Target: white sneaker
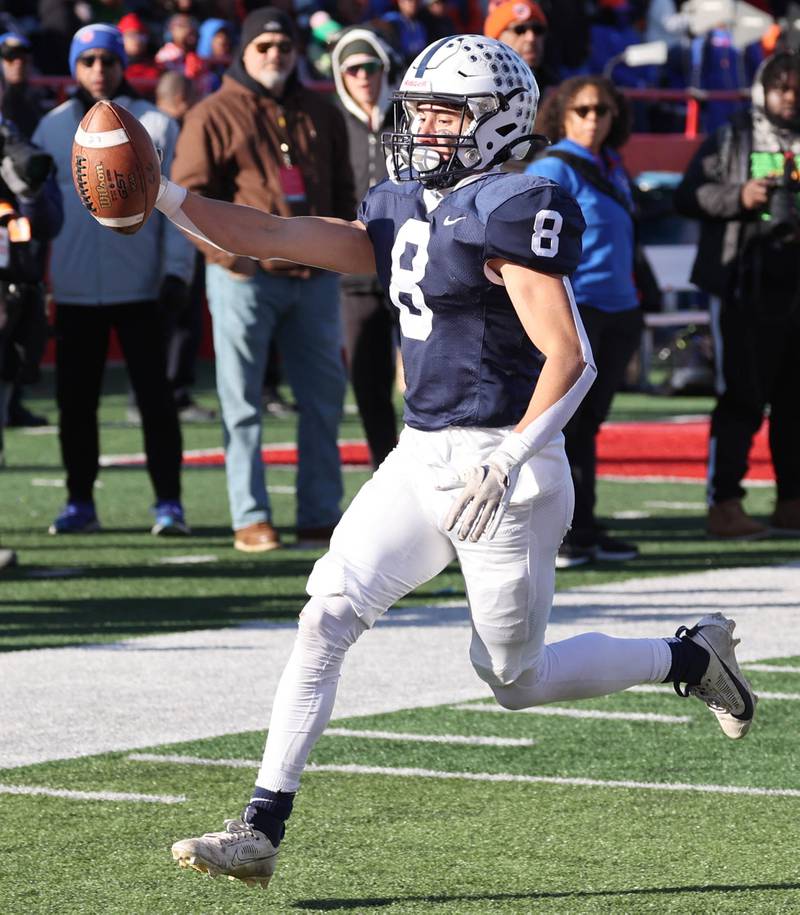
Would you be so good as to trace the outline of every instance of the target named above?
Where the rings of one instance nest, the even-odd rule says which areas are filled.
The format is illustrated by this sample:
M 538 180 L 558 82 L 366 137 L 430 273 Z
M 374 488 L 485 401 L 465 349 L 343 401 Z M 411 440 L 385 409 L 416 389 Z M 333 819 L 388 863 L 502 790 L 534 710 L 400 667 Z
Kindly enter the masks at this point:
M 208 833 L 201 837 L 185 839 L 174 843 L 171 850 L 173 859 L 183 868 L 190 867 L 211 877 L 227 876 L 232 880 L 241 880 L 249 886 L 260 885 L 266 889 L 275 869 L 278 850 L 262 832 L 240 819 L 225 820 L 225 831 Z
M 692 628 L 681 627 L 675 635 L 685 637 L 709 652 L 709 664 L 699 684 L 688 686 L 684 695 L 692 695 L 703 701 L 716 716 L 724 733 L 731 739 L 739 739 L 746 735 L 752 723 L 757 697 L 741 672 L 733 650 L 740 640 L 731 637 L 736 623 L 719 613 L 714 613 L 704 617 Z

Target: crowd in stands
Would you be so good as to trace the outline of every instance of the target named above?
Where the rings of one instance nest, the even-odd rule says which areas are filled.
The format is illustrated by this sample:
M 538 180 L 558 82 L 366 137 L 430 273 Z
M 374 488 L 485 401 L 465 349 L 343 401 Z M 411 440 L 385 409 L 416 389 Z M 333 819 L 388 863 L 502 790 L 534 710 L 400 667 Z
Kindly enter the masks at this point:
M 610 75 L 618 86 L 632 88 L 687 88 L 747 90 L 760 62 L 782 44 L 796 44 L 794 0 L 754 0 L 748 7 L 762 13 L 763 32 L 743 35 L 737 28 L 733 11 L 715 19 L 705 14 L 701 0 L 521 0 L 516 3 L 497 0 L 279 0 L 277 5 L 295 19 L 302 46 L 301 76 L 307 81 L 331 81 L 331 52 L 343 29 L 363 24 L 378 32 L 393 50 L 398 70 L 431 41 L 461 31 L 499 36 L 500 30 L 534 67 L 540 85 L 546 88 L 574 75 Z M 124 35 L 128 80 L 153 83 L 165 71 L 180 71 L 194 81 L 201 96 L 217 89 L 239 38 L 241 24 L 248 12 L 263 4 L 255 0 L 39 0 L 37 14 L 32 16 L 34 4 L 20 1 L 1 4 L 0 29 L 20 35 L 35 72 L 47 76 L 68 76 L 68 50 L 73 33 L 84 24 L 101 22 L 117 25 Z M 629 46 L 651 41 L 664 41 L 668 47 L 667 62 L 633 67 L 624 64 L 622 54 Z M 663 105 L 635 111 L 635 129 L 674 129 L 679 122 L 671 108 Z M 708 106 L 706 130 L 725 122 L 744 103 L 733 100 Z M 531 22 L 531 35 L 521 28 Z M 498 20 L 497 6 L 506 8 Z

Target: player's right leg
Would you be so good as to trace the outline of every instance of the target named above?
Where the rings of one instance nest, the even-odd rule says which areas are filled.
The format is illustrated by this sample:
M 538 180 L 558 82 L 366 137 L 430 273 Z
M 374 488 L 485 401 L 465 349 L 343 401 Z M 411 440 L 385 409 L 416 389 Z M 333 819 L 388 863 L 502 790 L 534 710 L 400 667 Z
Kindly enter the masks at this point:
M 420 437 L 403 434 L 400 445 L 356 496 L 333 533 L 329 552 L 317 562 L 306 586 L 311 598 L 300 615 L 297 639 L 277 690 L 263 759 L 253 793 L 241 819 L 228 821 L 224 831 L 174 843 L 172 854 L 181 866 L 266 885 L 273 872 L 278 848 L 309 753 L 330 720 L 341 670 L 347 650 L 394 602 L 442 570 L 456 555 L 449 539 L 438 529 L 438 517 L 430 502 L 431 475 L 420 447 Z
M 457 548 L 466 583 L 473 622 L 471 658 L 477 674 L 490 685 L 499 703 L 508 709 L 520 709 L 553 702 L 603 696 L 643 683 L 673 682 L 680 695 L 700 698 L 714 713 L 725 735 L 734 739 L 745 736 L 753 719 L 755 698 L 735 659 L 734 623 L 717 613 L 704 617 L 691 629 L 681 628 L 675 638 L 614 638 L 595 631 L 545 645 L 544 640 L 554 592 L 554 558 L 571 513 L 571 488 L 568 482 L 544 495 L 536 495 L 528 502 L 512 502 L 492 542 L 459 543 Z

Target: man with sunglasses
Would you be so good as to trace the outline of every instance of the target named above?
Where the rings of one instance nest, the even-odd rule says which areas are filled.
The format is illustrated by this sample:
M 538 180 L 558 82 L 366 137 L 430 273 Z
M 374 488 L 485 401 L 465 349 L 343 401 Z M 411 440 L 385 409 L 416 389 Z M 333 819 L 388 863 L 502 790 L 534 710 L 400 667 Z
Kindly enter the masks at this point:
M 101 527 L 94 501 L 94 486 L 99 467 L 98 407 L 110 335 L 113 328 L 120 343 L 141 416 L 148 470 L 155 495 L 153 534 L 188 534 L 181 501 L 180 469 L 183 451 L 177 412 L 166 373 L 166 362 L 161 327 L 163 310 L 170 306 L 168 291 L 192 278 L 193 246 L 162 217 L 148 221 L 135 235 L 125 236 L 105 230 L 88 216 L 72 185 L 72 144 L 75 131 L 87 111 L 100 99 L 114 99 L 138 118 L 162 153 L 165 168 L 171 164 L 178 127 L 173 120 L 136 94 L 123 77 L 127 61 L 122 35 L 116 27 L 93 23 L 76 31 L 70 47 L 70 69 L 79 87 L 73 96 L 42 118 L 33 140 L 54 158 L 64 201 L 64 228 L 53 243 L 50 264 L 51 285 L 56 304 L 56 390 L 62 458 L 67 476 L 67 503 L 49 529 L 59 535 L 97 531 Z
M 299 410 L 297 502 L 297 541 L 308 546 L 325 544 L 340 516 L 342 482 L 337 437 L 346 383 L 342 361 L 338 279 L 334 274 L 281 260 L 258 260 L 230 255 L 202 242 L 197 245 L 206 257 L 206 287 L 213 323 L 217 385 L 221 408 L 234 548 L 246 552 L 265 552 L 281 545 L 274 526 L 261 455 L 262 383 L 271 340 L 275 340 Z M 204 196 L 242 204 L 281 216 L 310 215 L 351 219 L 356 209 L 346 130 L 341 112 L 321 95 L 302 86 L 297 76 L 298 50 L 293 22 L 285 12 L 271 6 L 250 12 L 242 24 L 240 44 L 218 90 L 188 112 L 177 148 L 172 178 Z
M 493 8 L 487 17 L 484 26 L 484 34 L 501 41 L 516 51 L 533 72 L 541 91 L 553 82 L 543 71 L 545 45 L 548 26 L 547 19 L 540 6 L 532 0 L 507 0 Z
M 25 37 L 12 31 L 0 35 L 0 64 L 2 68 L 3 91 L 2 98 L 2 114 L 5 119 L 11 120 L 26 137 L 31 137 L 40 119 L 53 105 L 54 98 L 43 89 L 32 86 L 29 80 L 29 70 L 31 51 L 30 41 Z
M 341 278 L 345 351 L 354 393 L 368 442 L 373 466 L 378 467 L 397 443 L 396 418 L 392 400 L 395 372 L 392 312 L 375 273 L 365 273 Z M 350 156 L 358 199 L 363 199 L 369 189 L 387 177 L 386 157 L 381 144 L 381 133 L 390 126 L 391 95 L 388 76 L 391 63 L 391 52 L 383 40 L 372 30 L 357 27 L 344 32 L 332 51 L 332 72 L 339 102 L 347 125 Z

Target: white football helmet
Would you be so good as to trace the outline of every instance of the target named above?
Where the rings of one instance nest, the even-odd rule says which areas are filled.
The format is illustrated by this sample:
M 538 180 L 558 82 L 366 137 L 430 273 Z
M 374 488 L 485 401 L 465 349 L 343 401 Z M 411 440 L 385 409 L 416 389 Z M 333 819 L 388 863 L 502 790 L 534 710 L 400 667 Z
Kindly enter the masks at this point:
M 500 41 L 480 35 L 455 35 L 433 42 L 412 62 L 393 98 L 395 102 L 395 130 L 382 135 L 392 180 L 418 180 L 426 187 L 448 187 L 466 175 L 486 170 L 510 158 L 523 159 L 534 140 L 547 140 L 532 133 L 539 97 L 539 90 L 532 72 L 516 52 Z M 461 125 L 456 135 L 419 134 L 418 106 L 425 102 L 435 102 L 461 110 Z M 423 135 L 426 140 L 436 136 L 438 147 L 452 149 L 452 155 L 440 155 L 430 143 L 419 142 Z

